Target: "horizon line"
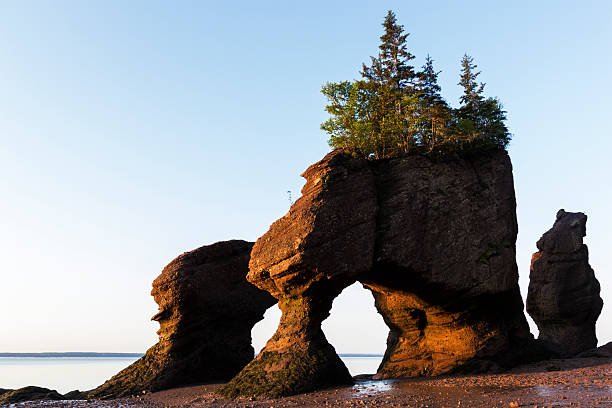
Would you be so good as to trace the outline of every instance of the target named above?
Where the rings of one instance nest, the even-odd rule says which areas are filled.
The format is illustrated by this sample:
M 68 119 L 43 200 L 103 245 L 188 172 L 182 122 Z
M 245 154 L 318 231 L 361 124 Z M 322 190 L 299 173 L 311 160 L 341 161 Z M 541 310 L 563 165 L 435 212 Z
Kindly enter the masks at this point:
M 145 353 L 117 352 L 0 352 L 0 357 L 142 357 Z M 383 354 L 373 353 L 338 353 L 337 355 L 341 357 L 383 357 Z

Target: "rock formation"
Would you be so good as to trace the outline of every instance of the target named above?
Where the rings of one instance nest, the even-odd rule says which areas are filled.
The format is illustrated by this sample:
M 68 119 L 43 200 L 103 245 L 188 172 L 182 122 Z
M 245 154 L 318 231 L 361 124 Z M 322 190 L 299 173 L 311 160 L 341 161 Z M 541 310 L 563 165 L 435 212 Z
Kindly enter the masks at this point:
M 254 351 L 251 345 L 251 330 L 257 321 L 261 320 L 265 311 L 275 303 L 274 298 L 247 282 L 246 278 L 252 243 L 236 240 L 205 246 L 179 256 L 166 266 L 153 283 L 152 295 L 159 306 L 159 312 L 152 319 L 160 322 L 159 342 L 148 350 L 144 356 L 109 380 L 88 395 L 92 398 L 108 398 L 164 389 L 180 385 L 230 379 L 254 357 Z
M 60 400 L 69 399 L 55 391 L 45 388 L 33 386 L 28 386 L 15 390 L 0 389 L 0 404 L 9 406 L 9 404 L 13 404 L 24 401 L 49 400 Z
M 588 261 L 588 248 L 583 242 L 583 238 L 586 234 L 586 226 L 587 216 L 582 213 L 573 213 L 559 210 L 553 227 L 541 237 L 537 244 L 538 251 L 532 257 L 529 287 L 527 301 L 527 310 L 539 328 L 539 338 L 553 351 L 563 356 L 570 356 L 596 347 L 595 323 L 602 309 L 603 302 L 599 295 L 600 286 Z
M 494 151 L 489 156 L 471 159 L 434 162 L 422 156 L 409 157 L 373 163 L 379 205 L 374 268 L 359 279 L 374 293 L 376 307 L 390 329 L 386 352 L 376 378 L 391 378 L 442 374 L 452 370 L 481 371 L 506 367 L 519 359 L 524 346 L 531 338 L 524 314 L 518 283 L 515 247 L 517 231 L 516 208 L 511 164 L 506 152 Z
M 243 371 L 220 391 L 228 397 L 256 395 L 281 396 L 310 391 L 318 388 L 353 383 L 350 374 L 321 331 L 321 323 L 329 314 L 333 300 L 338 294 L 372 266 L 375 236 L 376 196 L 373 175 L 366 160 L 354 158 L 344 153 L 328 154 L 323 160 L 309 167 L 303 175 L 307 180 L 301 196 L 291 208 L 288 214 L 273 224 L 268 232 L 257 241 L 252 251 L 248 280 L 260 288 L 268 291 L 279 300 L 282 316 L 278 329 L 262 351 Z
M 256 242 L 252 252 L 248 280 L 275 296 L 283 313 L 278 330 L 257 358 L 219 391 L 225 396 L 282 396 L 350 382 L 350 376 L 321 331 L 321 322 L 328 316 L 333 298 L 354 281 L 360 281 L 372 290 L 378 309 L 390 329 L 387 351 L 377 374 L 379 378 L 389 378 L 440 374 L 454 370 L 479 371 L 507 367 L 520 361 L 531 340 L 519 291 L 515 252 L 517 230 L 512 169 L 507 153 L 495 150 L 486 157 L 435 162 L 422 156 L 403 157 L 380 161 L 370 161 L 351 155 L 349 151 L 336 150 L 302 174 L 307 180 L 300 198 L 285 216 L 273 224 L 268 232 Z

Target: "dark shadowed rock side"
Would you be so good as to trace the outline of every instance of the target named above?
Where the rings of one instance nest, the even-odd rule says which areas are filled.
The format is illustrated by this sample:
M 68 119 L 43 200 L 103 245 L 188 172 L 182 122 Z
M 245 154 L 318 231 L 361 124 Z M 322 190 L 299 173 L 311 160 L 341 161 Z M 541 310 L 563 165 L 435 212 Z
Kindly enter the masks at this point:
M 144 356 L 90 393 L 89 398 L 111 398 L 165 389 L 181 385 L 228 380 L 253 359 L 254 351 L 251 345 L 251 331 L 256 322 L 262 319 L 265 311 L 275 303 L 275 299 L 267 293 L 258 289 L 246 280 L 252 243 L 238 240 L 232 240 L 205 246 L 181 255 L 172 261 L 153 282 L 152 294 L 159 307 L 159 312 L 152 319 L 160 322 L 159 342 L 148 350 Z
M 525 360 L 533 338 L 529 332 L 519 291 L 515 251 L 517 228 L 512 167 L 506 151 L 492 151 L 485 157 L 435 162 L 420 155 L 375 161 L 354 157 L 348 151 L 336 150 L 302 174 L 307 180 L 301 197 L 284 217 L 274 223 L 266 234 L 257 241 L 252 251 L 248 280 L 275 296 L 283 313 L 278 330 L 257 358 L 219 391 L 226 396 L 283 396 L 351 382 L 348 372 L 321 331 L 321 323 L 329 314 L 333 298 L 355 281 L 360 281 L 374 293 L 376 307 L 390 329 L 387 351 L 377 374 L 378 379 L 441 374 L 456 370 L 479 371 L 505 368 Z
M 376 182 L 379 209 L 377 218 L 376 245 L 373 268 L 359 279 L 374 293 L 376 307 L 390 329 L 385 356 L 377 373 L 376 378 L 393 378 L 443 374 L 451 371 L 478 372 L 507 368 L 526 358 L 523 354 L 532 339 L 523 311 L 523 303 L 519 292 L 515 248 L 517 229 L 515 197 L 511 163 L 506 151 L 494 151 L 478 158 L 436 162 L 420 156 L 371 163 Z
M 68 393 L 63 395 L 54 390 L 35 386 L 28 386 L 16 390 L 0 389 L 0 404 L 12 404 L 25 401 L 33 401 L 44 400 L 48 401 L 86 399 L 86 394 L 77 390 Z
M 603 302 L 600 296 L 600 286 L 588 261 L 588 248 L 583 242 L 583 238 L 586 234 L 586 226 L 587 216 L 581 212 L 573 213 L 559 210 L 556 220 L 551 230 L 544 234 L 537 243 L 538 252 L 534 253 L 532 258 L 527 303 L 527 310 L 539 328 L 539 339 L 552 351 L 562 356 L 570 356 L 596 347 L 597 341 L 595 330 L 595 323 L 602 309 Z
M 64 397 L 56 391 L 40 387 L 32 386 L 28 386 L 15 390 L 0 389 L 0 404 L 11 404 L 23 401 L 48 400 L 60 400 Z

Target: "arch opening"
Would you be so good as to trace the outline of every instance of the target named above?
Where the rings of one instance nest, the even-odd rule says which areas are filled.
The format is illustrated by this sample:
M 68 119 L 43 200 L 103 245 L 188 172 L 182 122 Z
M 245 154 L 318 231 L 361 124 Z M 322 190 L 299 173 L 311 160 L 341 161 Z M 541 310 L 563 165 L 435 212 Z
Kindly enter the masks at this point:
M 376 309 L 372 293 L 358 282 L 356 282 L 346 288 L 334 299 L 330 315 L 322 324 L 322 329 L 329 343 L 332 344 L 352 376 L 376 373 L 385 352 L 386 348 L 389 329 Z
M 277 304 L 275 304 L 267 309 L 264 314 L 264 318 L 254 325 L 251 331 L 251 343 L 256 355 L 257 356 L 265 346 L 268 340 L 272 338 L 279 325 L 281 317 L 281 311 Z

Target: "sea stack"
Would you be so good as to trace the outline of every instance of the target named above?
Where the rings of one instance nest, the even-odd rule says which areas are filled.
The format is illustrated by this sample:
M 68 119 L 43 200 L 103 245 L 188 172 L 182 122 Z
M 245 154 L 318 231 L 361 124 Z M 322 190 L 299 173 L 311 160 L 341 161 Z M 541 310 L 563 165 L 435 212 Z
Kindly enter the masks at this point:
M 256 242 L 252 252 L 247 280 L 276 297 L 283 313 L 278 330 L 255 360 L 219 391 L 224 396 L 285 396 L 352 382 L 348 372 L 321 330 L 321 323 L 329 314 L 333 299 L 345 288 L 358 280 L 372 291 L 379 312 L 390 329 L 385 356 L 377 374 L 377 378 L 401 378 L 461 371 L 480 372 L 507 368 L 525 360 L 533 340 L 528 328 L 519 291 L 515 249 L 517 231 L 516 208 L 511 162 L 506 151 L 494 149 L 477 157 L 436 160 L 418 155 L 379 160 L 368 160 L 348 150 L 335 150 L 306 170 L 302 197 Z
M 89 398 L 105 399 L 160 390 L 189 384 L 228 380 L 245 366 L 254 356 L 254 350 L 251 344 L 251 331 L 256 322 L 263 319 L 264 312 L 275 303 L 275 299 L 267 293 L 255 287 L 246 280 L 251 249 L 254 243 L 238 240 L 232 240 L 201 247 L 179 256 L 166 266 L 153 283 L 152 295 L 159 306 L 159 312 L 151 319 L 160 322 L 159 342 L 150 348 L 143 357 L 91 392 Z
M 586 226 L 587 216 L 580 212 L 572 213 L 560 209 L 557 214 L 553 227 L 541 237 L 537 244 L 539 251 L 533 254 L 531 263 L 530 280 L 527 301 L 527 310 L 539 328 L 539 339 L 553 352 L 561 356 L 570 356 L 597 347 L 597 340 L 595 330 L 596 321 L 600 314 L 603 304 L 600 294 L 600 286 L 588 261 L 588 248 L 583 242 L 583 238 L 586 234 Z

